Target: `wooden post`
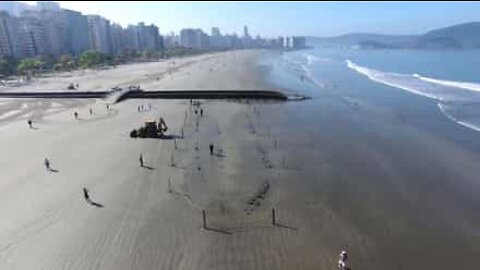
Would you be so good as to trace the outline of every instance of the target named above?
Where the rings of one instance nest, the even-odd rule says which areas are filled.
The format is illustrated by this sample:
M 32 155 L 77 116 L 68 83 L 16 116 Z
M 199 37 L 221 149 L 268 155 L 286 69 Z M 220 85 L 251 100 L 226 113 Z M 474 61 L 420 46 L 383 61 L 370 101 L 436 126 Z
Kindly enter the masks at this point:
M 174 147 L 176 151 L 177 149 L 177 143 L 175 138 L 174 140 Z
M 206 222 L 206 211 L 204 210 L 202 210 L 203 222 L 203 228 L 206 229 L 207 229 Z
M 276 223 L 275 210 L 272 206 L 272 225 L 276 225 Z
M 184 130 L 182 126 L 181 131 L 181 137 L 183 140 L 184 136 Z

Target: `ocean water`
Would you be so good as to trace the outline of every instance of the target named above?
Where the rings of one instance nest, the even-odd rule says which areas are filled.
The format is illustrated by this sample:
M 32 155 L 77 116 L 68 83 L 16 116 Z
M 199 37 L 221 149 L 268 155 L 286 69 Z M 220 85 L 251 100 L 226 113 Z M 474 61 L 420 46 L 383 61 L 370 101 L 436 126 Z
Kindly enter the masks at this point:
M 326 209 L 343 220 L 348 232 L 358 232 L 360 242 L 347 238 L 335 228 L 328 230 L 318 229 L 328 227 L 328 221 L 323 220 L 313 223 L 314 231 L 336 239 L 330 243 L 322 242 L 322 237 L 315 238 L 335 254 L 346 244 L 351 252 L 352 269 L 473 269 L 479 267 L 470 259 L 480 253 L 479 235 L 480 185 L 478 179 L 480 156 L 480 51 L 349 50 L 313 49 L 286 53 L 272 53 L 263 59 L 261 64 L 266 65 L 271 83 L 282 89 L 311 97 L 305 101 L 281 103 L 274 112 L 279 120 L 271 125 L 271 135 L 279 138 L 279 147 L 287 153 L 287 164 L 296 169 L 287 177 L 301 193 L 296 210 L 307 218 L 322 216 Z M 307 202 L 325 206 L 307 211 Z
M 461 51 L 382 50 L 324 49 L 313 49 L 309 50 L 284 53 L 280 57 L 270 58 L 269 63 L 273 68 L 271 75 L 272 81 L 280 86 L 300 92 L 313 97 L 319 97 L 323 95 L 335 95 L 339 98 L 354 105 L 381 105 L 388 107 L 389 101 L 392 108 L 399 108 L 399 103 L 394 104 L 396 100 L 388 100 L 388 97 L 396 96 L 401 102 L 402 96 L 413 95 L 425 97 L 438 107 L 439 112 L 455 123 L 476 131 L 480 131 L 480 50 Z M 365 85 L 365 81 L 370 81 L 369 90 L 361 92 Z M 408 104 L 403 104 L 403 109 L 408 112 Z M 406 93 L 398 94 L 399 90 Z

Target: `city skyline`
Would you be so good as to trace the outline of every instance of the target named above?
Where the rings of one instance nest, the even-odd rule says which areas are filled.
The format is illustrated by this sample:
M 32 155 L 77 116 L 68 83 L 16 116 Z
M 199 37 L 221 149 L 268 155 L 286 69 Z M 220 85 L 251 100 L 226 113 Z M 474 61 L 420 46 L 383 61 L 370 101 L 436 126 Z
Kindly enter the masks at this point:
M 210 31 L 211 27 L 219 27 L 223 33 L 235 33 L 242 36 L 244 25 L 248 25 L 252 36 L 262 32 L 262 36 L 273 37 L 284 35 L 321 36 L 334 36 L 356 32 L 364 32 L 386 34 L 420 34 L 436 28 L 472 21 L 480 21 L 480 3 L 470 2 L 275 2 L 144 2 L 94 2 L 57 1 L 63 8 L 72 9 L 87 14 L 98 14 L 125 27 L 130 24 L 141 22 L 157 24 L 162 34 L 167 34 L 173 31 L 178 34 L 182 28 L 199 28 L 206 32 Z M 33 4 L 38 1 L 20 1 Z
M 275 49 L 299 49 L 306 48 L 306 38 L 299 36 L 283 36 L 269 39 L 263 38 L 258 34 L 254 36 L 250 34 L 247 24 L 243 26 L 243 35 L 227 34 L 222 35 L 219 27 L 212 27 L 210 33 L 197 27 L 181 29 L 178 34 L 161 35 L 158 25 L 141 22 L 123 27 L 116 22 L 98 14 L 87 14 L 71 9 L 66 9 L 56 2 L 47 1 L 39 2 L 34 5 L 12 1 L 14 2 L 0 2 L 0 57 L 17 59 L 50 55 L 56 57 L 67 54 L 77 56 L 89 50 L 98 52 L 108 55 L 123 55 L 142 52 L 151 55 L 155 52 L 165 53 L 165 49 L 172 49 L 181 48 L 189 50 L 206 51 L 236 49 L 266 48 Z

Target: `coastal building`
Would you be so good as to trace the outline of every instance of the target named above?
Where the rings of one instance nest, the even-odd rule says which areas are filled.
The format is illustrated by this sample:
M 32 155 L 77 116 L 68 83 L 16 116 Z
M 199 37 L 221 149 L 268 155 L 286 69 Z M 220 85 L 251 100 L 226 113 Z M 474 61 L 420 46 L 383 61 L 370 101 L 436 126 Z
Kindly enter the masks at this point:
M 0 11 L 6 11 L 10 16 L 14 16 L 16 17 L 21 16 L 22 13 L 27 10 L 36 10 L 38 6 L 31 5 L 24 3 L 16 1 L 0 1 Z
M 202 30 L 198 29 L 182 29 L 180 33 L 180 44 L 182 47 L 198 49 L 207 49 L 209 45 L 209 42 L 208 37 Z
M 17 21 L 18 49 L 20 57 L 34 57 L 49 54 L 48 42 L 45 33 L 43 25 L 39 19 L 31 17 L 19 17 Z
M 221 35 L 220 31 L 218 27 L 212 27 L 211 30 L 211 37 L 217 37 L 221 36 Z
M 222 36 L 220 31 L 218 27 L 212 27 L 211 31 L 211 35 L 209 38 L 209 47 L 215 49 L 223 49 L 228 48 L 228 44 L 227 39 L 225 36 Z
M 65 9 L 61 11 L 64 17 L 66 28 L 66 43 L 67 41 L 66 49 L 66 53 L 74 55 L 78 55 L 85 51 L 89 50 L 89 45 L 88 26 L 87 17 L 76 11 Z
M 140 36 L 140 42 L 142 51 L 143 50 L 158 50 L 161 48 L 160 43 L 160 38 L 159 31 L 158 27 L 152 24 L 148 26 L 146 26 L 143 22 L 138 24 Z
M 246 48 L 248 48 L 252 46 L 252 40 L 249 34 L 248 28 L 245 24 L 243 31 L 244 29 L 244 34 L 242 39 L 243 43 L 243 47 Z
M 123 28 L 98 15 L 90 15 L 86 16 L 79 12 L 61 8 L 57 2 L 40 1 L 35 5 L 13 2 L 0 2 L 0 10 L 5 10 L 0 15 L 0 57 L 14 57 L 19 58 L 46 55 L 57 57 L 63 54 L 77 56 L 88 50 L 94 50 L 109 54 L 119 54 L 126 51 L 156 51 L 161 50 L 165 47 L 171 48 L 181 46 L 201 50 L 215 50 L 249 48 L 267 48 L 273 46 L 274 42 L 269 41 L 258 36 L 251 38 L 247 25 L 243 26 L 243 35 L 239 36 L 235 34 L 223 35 L 218 27 L 211 27 L 210 37 L 200 29 L 184 29 L 177 35 L 171 34 L 164 38 L 159 32 L 159 28 L 153 24 L 147 25 L 143 22 Z M 302 46 L 303 41 L 300 39 L 295 41 L 295 46 Z
M 146 25 L 142 22 L 137 25 L 129 25 L 126 32 L 127 38 L 127 42 L 126 48 L 137 51 L 155 51 L 161 49 L 163 45 L 162 37 L 160 36 L 158 27 L 152 24 L 150 25 Z
M 15 17 L 10 16 L 8 12 L 4 11 L 0 11 L 0 57 L 4 58 L 7 57 L 18 58 L 17 31 L 17 23 Z
M 23 12 L 20 18 L 24 18 L 31 19 L 30 23 L 36 23 L 39 25 L 34 27 L 42 28 L 43 34 L 43 42 L 45 42 L 41 45 L 45 48 L 43 53 L 54 56 L 58 56 L 65 53 L 69 52 L 69 43 L 71 42 L 68 38 L 66 18 L 62 12 L 47 10 L 28 10 Z
M 248 27 L 245 25 L 243 29 L 244 31 L 244 36 L 242 37 L 247 38 L 251 36 L 249 36 Z
M 294 36 L 291 38 L 292 48 L 295 49 L 302 49 L 306 48 L 306 39 L 307 38 L 298 36 Z
M 61 11 L 60 5 L 58 3 L 51 1 L 37 1 L 36 5 L 38 10 L 44 10 L 57 11 L 57 12 Z
M 111 48 L 111 52 L 114 54 L 118 54 L 125 50 L 125 44 L 123 41 L 123 31 L 122 27 L 118 24 L 112 23 L 110 26 L 110 34 Z
M 179 47 L 180 45 L 180 37 L 172 32 L 168 35 L 165 35 L 164 38 L 164 44 L 165 48 L 172 48 Z
M 110 24 L 109 20 L 97 15 L 87 15 L 88 28 L 88 32 L 90 45 L 90 49 L 104 53 L 109 54 L 111 53 L 110 30 Z

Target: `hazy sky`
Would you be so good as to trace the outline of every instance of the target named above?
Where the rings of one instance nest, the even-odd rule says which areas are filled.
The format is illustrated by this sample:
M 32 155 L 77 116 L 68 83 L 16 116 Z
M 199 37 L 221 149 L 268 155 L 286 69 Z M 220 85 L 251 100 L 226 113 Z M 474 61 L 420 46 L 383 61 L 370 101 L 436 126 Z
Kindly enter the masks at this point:
M 259 33 L 266 36 L 291 35 L 306 35 L 329 36 L 338 35 L 353 32 L 368 32 L 402 34 L 418 34 L 436 28 L 469 21 L 480 21 L 480 2 L 303 2 L 156 2 L 93 2 L 58 1 L 62 7 L 80 11 L 86 14 L 99 14 L 114 22 L 119 23 L 123 26 L 143 21 L 148 24 L 153 23 L 159 26 L 161 33 L 177 32 L 182 28 L 194 27 L 201 28 L 209 33 L 212 26 L 219 26 L 222 33 L 242 33 L 242 25 L 249 25 L 250 33 L 255 35 Z M 33 3 L 36 1 L 23 1 Z

